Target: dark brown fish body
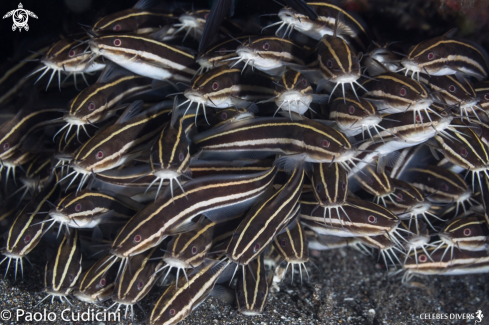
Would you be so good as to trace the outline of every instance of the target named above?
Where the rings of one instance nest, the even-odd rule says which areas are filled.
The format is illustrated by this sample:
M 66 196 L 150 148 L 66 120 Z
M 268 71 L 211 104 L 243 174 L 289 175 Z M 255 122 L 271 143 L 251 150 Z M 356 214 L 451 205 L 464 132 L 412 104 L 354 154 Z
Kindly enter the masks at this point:
M 318 16 L 317 20 L 313 21 L 307 16 L 298 12 L 290 7 L 286 7 L 280 10 L 278 15 L 283 22 L 280 29 L 285 25 L 311 37 L 319 41 L 324 35 L 333 35 L 337 17 L 340 12 L 343 16 L 338 25 L 339 33 L 350 45 L 354 46 L 357 50 L 366 51 L 370 43 L 369 32 L 364 23 L 360 21 L 349 13 L 338 7 L 332 4 L 321 1 L 316 2 L 308 2 L 307 4 L 315 11 Z
M 487 250 L 489 246 L 489 226 L 483 216 L 474 215 L 462 218 L 459 218 L 453 221 L 440 232 L 438 234 L 443 243 L 450 246 L 455 246 L 459 249 L 473 251 Z
M 57 249 L 55 254 L 47 263 L 45 268 L 44 291 L 53 296 L 58 296 L 60 300 L 70 294 L 75 288 L 76 284 L 79 279 L 82 272 L 82 265 L 81 267 L 82 257 L 80 243 L 77 230 L 72 230 L 70 233 L 66 233 Z
M 194 217 L 207 211 L 249 201 L 256 198 L 268 189 L 276 173 L 276 168 L 272 168 L 264 172 L 240 176 L 225 176 L 217 178 L 212 176 L 194 180 L 183 186 L 184 193 L 177 189 L 173 198 L 168 195 L 160 196 L 155 202 L 148 205 L 134 216 L 123 228 L 112 245 L 112 254 L 122 257 L 126 257 L 138 254 L 156 245 L 169 235 L 177 233 L 176 229 L 183 224 L 187 223 Z
M 78 287 L 74 290 L 73 295 L 81 301 L 91 303 L 97 304 L 110 298 L 113 292 L 119 264 L 117 263 L 112 264 L 107 262 L 111 257 L 111 255 L 106 255 L 93 264 L 90 268 L 81 275 Z
M 243 275 L 238 278 L 238 283 L 236 287 L 236 299 L 239 312 L 244 315 L 249 316 L 261 315 L 263 313 L 268 295 L 269 289 L 269 278 L 266 274 L 263 256 L 262 254 L 256 259 L 249 263 L 248 266 L 243 268 Z
M 432 76 L 449 75 L 458 73 L 468 75 L 477 78 L 479 81 L 487 78 L 489 70 L 489 60 L 486 51 L 479 45 L 474 42 L 467 40 L 452 38 L 458 29 L 452 29 L 443 35 L 422 42 L 416 45 L 401 62 L 406 69 L 406 74 L 410 71 L 417 73 L 426 73 Z
M 311 179 L 313 187 L 313 191 L 316 199 L 322 207 L 341 205 L 346 201 L 348 189 L 348 180 L 347 173 L 343 167 L 336 163 L 331 164 L 325 163 L 313 163 L 312 170 L 313 170 Z
M 236 230 L 226 250 L 226 254 L 230 260 L 240 265 L 246 265 L 258 256 L 281 230 L 286 227 L 288 223 L 296 217 L 299 198 L 302 191 L 302 185 L 304 177 L 304 170 L 301 165 L 293 171 L 286 184 L 265 201 L 256 205 L 247 215 Z

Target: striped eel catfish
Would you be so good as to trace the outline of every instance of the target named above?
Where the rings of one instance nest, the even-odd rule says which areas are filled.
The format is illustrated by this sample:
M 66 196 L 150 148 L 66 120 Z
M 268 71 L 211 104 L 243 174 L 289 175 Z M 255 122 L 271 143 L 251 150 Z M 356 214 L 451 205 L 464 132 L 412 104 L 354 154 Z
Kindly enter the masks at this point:
M 213 68 L 221 66 L 227 64 L 225 60 L 236 56 L 236 49 L 240 43 L 244 40 L 250 38 L 249 34 L 244 36 L 233 37 L 223 41 L 219 41 L 214 45 L 205 50 L 204 52 L 198 55 L 196 61 L 200 66 L 197 73 L 201 74 L 206 72 Z
M 150 141 L 157 135 L 168 119 L 170 101 L 164 101 L 148 109 L 141 112 L 143 106 L 143 102 L 139 100 L 129 105 L 124 112 L 114 124 L 106 128 L 84 143 L 77 152 L 70 165 L 75 170 L 63 178 L 67 178 L 74 174 L 70 184 L 77 178 L 79 174 L 83 175 L 78 187 L 78 191 L 82 188 L 85 182 L 91 175 L 117 167 L 141 154 L 141 147 L 147 146 Z
M 5 185 L 9 184 L 8 183 L 10 173 L 12 173 L 13 179 L 15 184 L 17 183 L 16 174 L 16 168 L 22 168 L 22 164 L 23 165 L 32 161 L 35 157 L 35 155 L 29 152 L 25 152 L 20 150 L 15 150 L 12 155 L 7 158 L 2 159 L 0 162 L 0 180 L 4 169 L 6 169 L 6 174 Z
M 331 221 L 331 210 L 335 209 L 338 218 L 341 218 L 340 214 L 340 210 L 349 218 L 344 209 L 343 206 L 347 198 L 348 190 L 348 179 L 346 171 L 339 163 L 312 163 L 312 175 L 308 175 L 312 182 L 312 186 L 315 199 L 318 201 L 318 208 L 320 205 L 323 209 L 324 215 L 324 221 L 326 224 L 326 215 L 329 211 L 329 217 Z
M 355 150 L 345 136 L 340 132 L 326 125 L 314 120 L 305 119 L 292 122 L 289 118 L 279 118 L 261 117 L 228 124 L 218 129 L 214 129 L 203 132 L 194 137 L 193 141 L 202 152 L 220 153 L 253 152 L 287 155 L 287 159 L 304 160 L 308 162 L 336 162 L 342 164 L 353 159 Z
M 229 207 L 235 213 L 245 209 L 270 187 L 277 171 L 276 166 L 263 172 L 244 175 L 229 175 L 202 177 L 189 182 L 183 186 L 184 193 L 178 188 L 173 198 L 169 195 L 168 191 L 154 202 L 149 204 L 126 223 L 112 244 L 111 252 L 114 256 L 114 260 L 139 254 L 157 245 L 168 236 L 187 231 L 192 229 L 194 225 L 192 219 L 200 214 L 205 213 L 207 217 L 214 219 L 211 211 Z
M 449 141 L 436 134 L 435 139 L 444 155 L 447 160 L 454 164 L 456 169 L 465 169 L 472 173 L 472 183 L 474 187 L 476 174 L 480 186 L 482 189 L 481 174 L 482 173 L 489 177 L 488 169 L 489 161 L 488 147 L 484 143 L 475 131 L 471 128 L 462 128 L 459 130 L 447 130 L 447 132 L 458 141 Z
M 196 73 L 196 69 L 195 56 L 182 49 L 154 39 L 150 37 L 128 34 L 111 34 L 90 38 L 89 44 L 94 57 L 102 56 L 110 60 L 128 70 L 136 74 L 159 80 L 171 79 L 176 81 L 189 82 Z
M 20 149 L 24 141 L 35 131 L 47 126 L 59 123 L 59 120 L 62 115 L 59 108 L 42 107 L 47 105 L 43 104 L 38 106 L 30 105 L 19 110 L 14 117 L 0 126 L 0 159 L 3 160 L 13 155 L 17 149 Z
M 112 295 L 114 288 L 117 274 L 118 264 L 105 264 L 106 260 L 112 256 L 110 255 L 106 255 L 97 261 L 87 270 L 81 275 L 79 284 L 72 294 L 79 300 L 84 302 L 98 304 L 110 298 Z
M 418 249 L 420 249 L 425 253 L 428 258 L 431 258 L 426 249 L 426 248 L 433 245 L 429 244 L 431 237 L 427 225 L 423 221 L 416 218 L 414 223 L 411 222 L 411 218 L 408 224 L 406 221 L 402 221 L 398 229 L 405 229 L 405 236 L 400 237 L 406 241 L 402 245 L 406 251 L 404 263 L 406 262 L 412 250 L 414 253 L 416 261 L 418 260 L 417 253 Z
M 46 220 L 45 222 L 59 223 L 59 230 L 64 226 L 69 233 L 69 228 L 93 228 L 103 223 L 123 223 L 130 219 L 136 213 L 144 206 L 128 198 L 108 192 L 86 189 L 78 192 L 73 192 L 59 200 L 53 208 L 49 212 L 50 219 Z
M 155 1 L 149 0 L 140 0 L 131 8 L 110 14 L 101 18 L 92 26 L 91 31 L 93 35 L 101 34 L 104 32 L 131 32 L 137 34 L 147 34 L 155 31 L 159 29 L 163 26 L 173 22 L 177 19 L 172 13 L 164 11 L 157 7 L 155 9 Z
M 170 181 L 170 189 L 173 197 L 173 182 L 174 180 L 181 189 L 181 184 L 178 178 L 184 175 L 188 177 L 190 160 L 190 143 L 187 137 L 194 124 L 188 121 L 197 120 L 197 113 L 186 114 L 179 119 L 177 108 L 177 98 L 175 98 L 171 121 L 164 126 L 153 145 L 151 149 L 150 158 L 150 162 L 152 174 L 156 177 L 147 189 L 151 188 L 152 185 L 159 180 L 159 185 L 155 197 L 155 201 L 158 196 L 164 180 L 167 179 Z
M 331 210 L 331 217 L 328 225 L 325 221 L 323 207 L 317 208 L 318 202 L 314 200 L 306 199 L 301 199 L 301 209 L 300 220 L 301 224 L 321 235 L 330 235 L 342 237 L 349 237 L 372 236 L 382 235 L 387 233 L 392 234 L 396 233 L 400 220 L 386 208 L 371 202 L 353 198 L 348 198 L 348 201 L 344 203 L 342 207 L 349 218 L 343 219 L 336 215 L 335 210 Z
M 385 206 L 389 209 L 401 219 L 404 220 L 410 219 L 410 223 L 413 219 L 417 220 L 416 216 L 421 215 L 426 219 L 427 218 L 426 214 L 430 214 L 429 211 L 431 204 L 416 187 L 409 183 L 395 179 L 390 178 L 390 182 L 394 188 L 392 195 L 393 200 L 387 200 Z
M 243 72 L 250 63 L 251 67 L 264 72 L 270 75 L 281 76 L 285 70 L 287 66 L 305 67 L 304 57 L 306 50 L 301 46 L 291 41 L 279 37 L 269 36 L 262 36 L 260 37 L 251 37 L 238 46 L 236 51 L 237 56 L 226 60 L 238 60 L 230 67 L 233 67 L 241 62 L 246 62 L 242 70 Z
M 487 79 L 489 70 L 489 58 L 487 53 L 481 46 L 474 42 L 452 37 L 456 34 L 457 28 L 448 31 L 444 35 L 423 41 L 412 48 L 406 57 L 401 60 L 401 64 L 406 68 L 406 75 L 412 70 L 412 78 L 417 73 L 419 78 L 419 73 L 425 73 L 431 76 L 436 76 L 456 74 L 468 75 L 481 81 Z
M 362 133 L 362 137 L 365 138 L 365 130 L 368 134 L 373 139 L 371 130 L 378 134 L 379 132 L 377 128 L 382 129 L 382 128 L 379 124 L 382 120 L 381 114 L 377 110 L 373 104 L 364 98 L 357 99 L 348 92 L 341 98 L 336 98 L 331 104 L 329 112 L 329 119 L 334 120 L 337 128 L 348 137 L 351 137 Z
M 63 298 L 71 305 L 71 303 L 68 299 L 68 295 L 70 295 L 75 288 L 78 280 L 82 272 L 82 256 L 80 242 L 77 229 L 69 233 L 66 232 L 53 257 L 46 263 L 44 275 L 44 292 L 49 294 L 39 302 L 36 306 L 40 304 L 51 295 L 51 305 L 56 295 L 62 303 L 64 303 Z
M 338 34 L 348 42 L 352 46 L 361 51 L 366 51 L 370 43 L 369 31 L 364 22 L 353 14 L 345 11 L 339 7 L 323 1 L 306 2 L 318 16 L 318 20 L 313 20 L 306 15 L 297 11 L 290 7 L 285 7 L 280 10 L 278 14 L 281 21 L 265 27 L 266 28 L 276 25 L 280 25 L 279 29 L 276 31 L 276 35 L 284 26 L 287 26 L 284 36 L 288 33 L 289 37 L 293 29 L 314 39 L 319 40 L 325 35 L 333 35 L 338 13 L 344 14 L 344 18 L 338 23 Z
M 23 258 L 27 259 L 26 255 L 34 249 L 40 241 L 42 237 L 50 227 L 46 227 L 44 220 L 44 214 L 41 213 L 48 209 L 47 201 L 55 199 L 59 194 L 60 190 L 59 185 L 55 183 L 54 185 L 45 188 L 40 192 L 36 189 L 34 196 L 17 215 L 9 229 L 5 239 L 5 247 L 0 251 L 5 257 L 0 264 L 8 259 L 5 275 L 6 276 L 12 259 L 15 259 L 15 279 L 16 277 L 19 262 L 23 278 Z M 54 172 L 55 182 L 58 180 L 57 174 Z
M 470 116 L 475 116 L 480 121 L 479 115 L 477 113 L 476 109 L 485 113 L 485 111 L 477 106 L 479 101 L 480 101 L 470 81 L 463 77 L 456 78 L 455 76 L 448 75 L 446 76 L 433 76 L 428 79 L 421 78 L 423 82 L 436 93 L 433 95 L 443 103 L 445 103 L 459 111 L 460 115 L 470 121 Z
M 242 277 L 238 277 L 237 285 L 235 291 L 237 306 L 240 313 L 247 316 L 253 316 L 260 315 L 263 313 L 271 284 L 272 276 L 267 277 L 265 267 L 263 254 L 256 259 L 252 261 L 248 264 L 248 267 L 243 269 Z
M 294 220 L 295 225 L 290 229 L 286 228 L 284 233 L 278 234 L 274 239 L 273 245 L 287 264 L 284 276 L 291 265 L 292 283 L 295 271 L 293 266 L 298 264 L 301 278 L 301 285 L 302 283 L 302 267 L 305 269 L 309 281 L 309 274 L 305 265 L 309 261 L 308 240 L 303 228 L 298 220 Z
M 400 61 L 402 57 L 388 48 L 396 42 L 386 42 L 382 43 L 374 41 L 368 46 L 368 51 L 364 54 L 363 59 L 363 65 L 368 68 L 370 65 L 374 64 L 374 60 L 381 63 L 382 65 L 390 71 L 396 73 L 401 67 Z
M 176 283 L 178 287 L 178 280 L 180 271 L 181 269 L 188 282 L 188 278 L 185 269 L 190 268 L 195 268 L 201 265 L 205 260 L 212 245 L 213 234 L 216 223 L 208 220 L 204 219 L 195 230 L 179 234 L 173 237 L 167 245 L 163 259 L 166 265 L 158 269 L 156 272 L 163 271 L 166 267 L 168 269 L 164 278 L 167 276 L 172 268 L 177 268 Z
M 369 74 L 375 77 L 366 80 L 361 84 L 368 92 L 362 96 L 373 103 L 382 114 L 386 114 L 399 113 L 407 111 L 413 111 L 415 116 L 423 111 L 428 113 L 428 111 L 439 114 L 429 106 L 434 102 L 424 85 L 413 79 L 391 72 L 380 63 L 374 60 L 375 64 L 371 65 L 368 70 Z
M 20 192 L 24 190 L 19 202 L 20 203 L 29 191 L 32 195 L 38 188 L 40 191 L 50 184 L 53 179 L 54 174 L 52 172 L 52 157 L 45 154 L 37 154 L 28 164 L 25 170 L 25 175 L 20 177 L 20 180 L 23 185 L 14 192 L 9 195 L 9 198 Z
M 345 92 L 345 84 L 349 84 L 356 97 L 359 101 L 353 82 L 368 93 L 368 91 L 357 80 L 361 77 L 361 71 L 360 60 L 355 53 L 355 51 L 350 47 L 346 41 L 339 37 L 337 31 L 340 17 L 337 17 L 335 28 L 333 35 L 324 35 L 319 42 L 317 51 L 319 66 L 319 71 L 324 79 L 318 82 L 317 92 L 325 88 L 326 83 L 336 83 L 331 92 L 331 95 L 341 83 L 344 102 L 346 105 Z
M 395 188 L 392 179 L 384 172 L 378 170 L 374 170 L 372 166 L 367 166 L 352 176 L 357 181 L 361 188 L 374 196 L 374 200 L 378 205 L 381 200 L 385 208 L 386 207 L 386 203 L 385 199 L 388 198 L 393 202 L 393 195 Z
M 189 276 L 187 284 L 186 279 L 180 278 L 178 286 L 176 282 L 169 286 L 157 301 L 150 314 L 149 324 L 154 325 L 166 325 L 175 324 L 183 320 L 209 296 L 219 278 L 225 274 L 230 261 L 207 260 L 204 264 L 194 270 Z
M 239 69 L 234 69 L 224 65 L 210 70 L 203 74 L 196 76 L 192 81 L 190 87 L 186 89 L 183 94 L 188 99 L 179 106 L 189 103 L 187 111 L 194 102 L 198 103 L 197 110 L 197 114 L 201 104 L 205 110 L 206 107 L 225 108 L 231 107 L 256 109 L 256 107 L 252 102 L 259 100 L 264 100 L 268 99 L 275 94 L 271 78 L 267 76 L 258 74 L 254 74 L 252 78 L 248 78 L 242 75 Z
M 87 82 L 84 74 L 102 70 L 105 66 L 105 62 L 91 58 L 91 54 L 85 52 L 82 46 L 82 41 L 89 37 L 85 36 L 78 40 L 71 38 L 62 39 L 52 45 L 46 53 L 41 57 L 40 61 L 44 66 L 34 71 L 31 75 L 41 72 L 42 73 L 35 82 L 36 83 L 47 73 L 52 70 L 46 89 L 48 88 L 54 76 L 57 74 L 58 78 L 59 88 L 61 91 L 61 73 L 67 73 L 74 76 L 75 84 L 76 86 L 76 76 L 80 73 L 88 87 L 88 82 Z
M 387 234 L 383 234 L 385 235 L 357 237 L 359 242 L 355 246 L 367 246 L 363 247 L 366 251 L 366 247 L 367 247 L 379 250 L 379 257 L 382 256 L 385 265 L 388 270 L 389 266 L 386 256 L 391 262 L 393 267 L 396 268 L 396 264 L 392 256 L 396 259 L 399 264 L 402 264 L 397 255 L 395 250 L 403 254 L 403 253 L 396 245 L 397 243 L 393 240 L 392 236 L 388 236 Z
M 412 279 L 414 275 L 459 275 L 479 273 L 485 273 L 489 272 L 489 254 L 484 250 L 480 251 L 454 250 L 453 256 L 449 257 L 442 253 L 444 246 L 441 250 L 434 252 L 434 248 L 428 248 L 431 257 L 431 261 L 428 257 L 422 250 L 418 250 L 417 254 L 417 261 L 414 261 L 415 253 L 411 253 L 408 260 L 404 263 L 403 268 L 405 271 L 402 282 L 406 284 Z
M 69 127 L 68 132 L 65 133 L 65 141 L 69 134 L 72 126 L 77 127 L 77 137 L 81 128 L 89 135 L 85 127 L 89 124 L 95 124 L 106 120 L 115 115 L 115 109 L 121 109 L 117 105 L 132 96 L 152 89 L 153 81 L 152 79 L 136 75 L 110 62 L 101 74 L 96 83 L 86 88 L 70 101 L 67 112 L 64 114 L 63 119 L 67 124 L 58 131 L 58 133 Z
M 146 296 L 157 281 L 158 277 L 155 272 L 164 263 L 161 259 L 162 253 L 158 247 L 154 247 L 145 253 L 130 257 L 126 265 L 121 263 L 120 266 L 125 268 L 119 270 L 111 299 L 115 302 L 108 309 L 117 305 L 116 313 L 122 305 L 126 306 L 124 318 L 127 318 L 127 313 L 130 308 L 132 321 L 134 317 L 134 305 L 137 305 L 141 308 L 138 302 Z M 104 265 L 112 266 L 112 263 Z M 109 258 L 104 261 L 107 262 Z
M 265 250 L 268 244 L 272 243 L 275 236 L 288 226 L 297 215 L 300 208 L 298 204 L 301 193 L 305 173 L 303 165 L 296 165 L 296 168 L 292 171 L 286 184 L 262 202 L 255 205 L 247 214 L 245 218 L 240 224 L 233 235 L 225 253 L 229 260 L 237 264 L 235 273 L 240 264 L 243 268 L 248 264 Z
M 275 84 L 275 96 L 265 101 L 258 102 L 258 104 L 267 102 L 274 101 L 278 107 L 274 115 L 281 109 L 285 112 L 293 113 L 294 112 L 303 116 L 308 110 L 315 111 L 309 106 L 312 102 L 320 104 L 324 104 L 329 97 L 329 95 L 319 94 L 314 94 L 311 86 L 307 79 L 299 72 L 291 69 L 288 69 Z
M 461 205 L 464 211 L 466 211 L 465 202 L 470 204 L 471 191 L 467 184 L 462 177 L 454 172 L 447 169 L 432 165 L 429 165 L 424 168 L 415 168 L 407 169 L 412 178 L 411 183 L 414 187 L 427 194 L 428 194 L 427 198 L 430 202 L 439 203 L 456 203 L 456 215 L 458 215 L 458 210 Z
M 457 218 L 449 224 L 441 231 L 438 234 L 440 241 L 440 246 L 447 245 L 447 251 L 450 247 L 453 256 L 453 251 L 455 246 L 459 249 L 473 251 L 487 250 L 489 247 L 489 226 L 486 221 L 484 216 L 474 213 L 466 215 L 462 218 Z

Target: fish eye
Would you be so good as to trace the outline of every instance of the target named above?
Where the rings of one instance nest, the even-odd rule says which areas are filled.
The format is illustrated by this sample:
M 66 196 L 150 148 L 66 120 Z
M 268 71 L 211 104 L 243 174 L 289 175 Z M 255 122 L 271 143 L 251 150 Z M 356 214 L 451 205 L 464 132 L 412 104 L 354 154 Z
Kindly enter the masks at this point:
M 332 59 L 328 59 L 326 63 L 326 64 L 328 68 L 332 68 L 333 66 L 333 60 Z
M 259 292 L 261 299 L 264 299 L 265 294 L 263 293 L 265 292 L 261 291 Z
M 485 94 L 484 97 L 485 100 L 489 100 L 489 93 L 487 94 Z
M 120 39 L 116 39 L 113 41 L 113 45 L 116 46 L 120 46 L 122 42 L 121 41 Z
M 219 83 L 216 81 L 215 80 L 212 84 L 212 90 L 216 91 L 217 90 L 219 89 Z
M 282 247 L 286 247 L 287 243 L 288 242 L 284 239 L 283 239 L 280 244 Z
M 138 243 L 140 242 L 142 238 L 141 235 L 136 235 L 135 237 L 134 235 L 133 242 Z
M 401 87 L 399 92 L 401 96 L 405 96 L 407 93 L 407 92 L 406 88 L 402 87 Z
M 256 252 L 254 253 L 258 252 L 261 246 L 261 245 L 257 243 L 258 244 L 255 244 L 253 248 L 253 252 Z
M 172 316 L 174 316 L 176 312 L 175 309 L 170 309 L 169 311 L 169 315 Z
M 75 55 L 75 51 L 74 50 L 70 50 L 68 54 L 69 57 L 73 57 Z
M 315 188 L 317 193 L 320 193 L 322 189 L 323 185 L 322 183 L 318 183 Z
M 471 234 L 471 229 L 467 228 L 465 230 L 464 228 L 463 234 L 466 236 L 470 236 Z
M 184 154 L 181 152 L 180 151 L 178 158 L 179 156 L 179 161 L 181 162 L 184 158 Z
M 206 15 L 205 13 L 204 19 L 207 19 L 209 15 L 209 13 L 207 13 Z
M 228 113 L 224 112 L 221 114 L 221 118 L 224 120 L 228 119 L 227 118 L 227 114 Z
M 238 291 L 237 295 L 238 297 L 238 299 L 241 295 L 241 291 Z
M 372 185 L 373 183 L 373 179 L 372 178 L 368 178 L 367 181 L 368 184 Z
M 350 107 L 349 105 L 348 111 L 350 115 L 351 113 L 351 115 L 355 113 L 355 108 L 352 104 Z
M 141 280 L 140 280 L 137 285 L 137 289 L 140 290 L 143 288 L 144 284 L 145 283 Z
M 428 259 L 426 255 L 422 254 L 418 257 L 419 262 L 423 263 L 427 261 L 427 259 Z
M 344 182 L 342 182 L 342 190 L 345 191 L 346 189 L 346 183 Z
M 463 157 L 467 157 L 468 153 L 468 150 L 464 147 L 462 147 L 460 151 L 460 153 Z
M 396 200 L 399 202 L 403 201 L 403 197 L 402 193 L 399 193 L 397 196 Z
M 87 107 L 89 111 L 90 110 L 91 111 L 95 109 L 95 103 L 93 102 L 89 102 Z
M 24 238 L 24 242 L 27 243 L 29 243 L 31 239 L 30 235 L 26 235 Z
M 74 279 L 74 277 L 71 273 L 69 276 L 69 280 L 71 283 Z
M 302 82 L 303 86 L 307 86 L 307 80 L 304 78 L 302 78 Z
M 454 85 L 450 85 L 448 89 L 449 89 L 450 92 L 455 92 L 456 90 L 456 86 Z
M 449 190 L 449 186 L 445 183 L 442 183 L 440 187 L 443 191 L 447 191 Z
M 104 156 L 104 154 L 102 150 L 100 150 L 96 152 L 95 157 L 98 161 L 99 160 L 103 158 Z
M 77 203 L 75 206 L 75 211 L 77 212 L 81 211 L 81 207 L 82 208 L 80 203 Z
M 264 42 L 262 46 L 264 50 L 269 50 L 270 46 L 268 42 Z
M 428 59 L 431 60 L 434 58 L 434 53 L 433 52 L 429 52 L 427 56 Z
M 220 55 L 224 55 L 226 52 L 226 48 L 220 48 L 222 49 L 218 49 L 220 50 L 218 51 Z
M 322 146 L 326 148 L 328 148 L 330 146 L 330 142 L 328 140 L 324 139 L 322 142 Z
M 9 149 L 10 147 L 9 143 L 4 143 L 3 146 L 3 150 L 5 150 L 5 151 Z
M 104 278 L 100 279 L 99 284 L 100 286 L 104 287 L 106 284 L 106 280 L 107 279 Z
M 198 250 L 196 246 L 192 246 L 191 251 L 193 255 L 197 254 Z
M 114 24 L 113 30 L 116 31 L 120 31 L 121 29 L 121 28 L 120 24 L 116 24 L 115 26 Z
M 423 119 L 422 118 L 419 112 L 416 116 L 415 120 L 417 121 L 415 122 L 422 122 Z
M 376 223 L 377 221 L 377 217 L 373 215 L 369 215 L 371 216 L 368 216 L 368 221 L 371 223 Z

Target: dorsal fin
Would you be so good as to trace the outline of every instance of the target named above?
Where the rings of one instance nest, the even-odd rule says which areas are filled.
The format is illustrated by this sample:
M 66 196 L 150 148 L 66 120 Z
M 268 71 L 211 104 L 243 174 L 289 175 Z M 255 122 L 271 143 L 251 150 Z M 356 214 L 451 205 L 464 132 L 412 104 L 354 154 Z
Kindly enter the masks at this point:
M 143 101 L 141 100 L 135 100 L 131 105 L 130 104 L 115 123 L 118 124 L 122 124 L 127 122 L 134 117 L 140 113 L 142 108 L 143 108 Z
M 370 76 L 376 76 L 385 73 L 390 72 L 383 64 L 376 60 L 377 59 L 371 58 L 372 61 L 370 65 L 367 69 L 369 73 Z
M 159 3 L 159 0 L 139 0 L 134 6 L 133 8 L 142 10 L 151 8 L 155 6 Z
M 444 34 L 443 37 L 447 38 L 451 38 L 458 32 L 458 28 L 455 28 L 451 29 Z
M 178 95 L 176 95 L 173 102 L 172 115 L 170 123 L 170 128 L 174 129 L 174 127 L 178 119 Z

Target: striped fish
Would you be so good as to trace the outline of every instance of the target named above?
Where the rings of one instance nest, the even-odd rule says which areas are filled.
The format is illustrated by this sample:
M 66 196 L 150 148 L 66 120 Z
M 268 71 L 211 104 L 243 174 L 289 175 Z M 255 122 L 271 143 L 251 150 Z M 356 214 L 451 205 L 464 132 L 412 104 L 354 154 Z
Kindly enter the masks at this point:
M 263 254 L 256 259 L 252 261 L 248 264 L 248 267 L 243 269 L 243 273 L 241 277 L 238 277 L 238 282 L 235 290 L 238 309 L 240 313 L 246 316 L 254 316 L 263 314 L 269 291 L 271 276 L 267 277 L 266 274 Z
M 477 43 L 467 40 L 452 37 L 457 33 L 457 28 L 450 30 L 442 36 L 423 41 L 412 48 L 406 57 L 401 60 L 401 64 L 406 68 L 406 75 L 412 70 L 412 78 L 417 72 L 419 80 L 419 73 L 425 73 L 431 76 L 451 75 L 457 73 L 474 77 L 480 81 L 487 78 L 489 70 L 489 58 L 487 52 Z

